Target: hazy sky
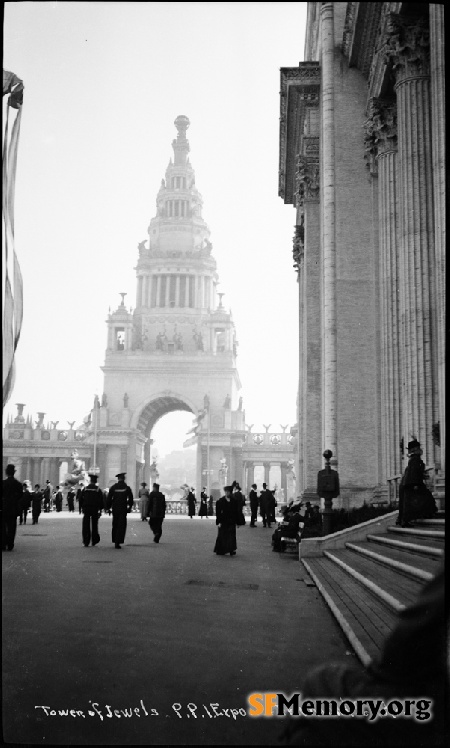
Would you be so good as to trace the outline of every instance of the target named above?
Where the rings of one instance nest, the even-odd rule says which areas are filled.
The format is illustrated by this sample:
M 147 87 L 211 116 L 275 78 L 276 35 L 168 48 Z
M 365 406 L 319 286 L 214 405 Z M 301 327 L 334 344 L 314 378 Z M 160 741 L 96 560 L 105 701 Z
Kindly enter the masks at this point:
M 247 423 L 271 425 L 294 424 L 298 376 L 298 288 L 291 258 L 295 211 L 278 197 L 279 67 L 296 66 L 303 56 L 307 3 L 47 2 L 5 2 L 3 66 L 23 79 L 25 87 L 17 175 L 15 221 L 16 246 L 24 279 L 24 321 L 16 359 L 16 383 L 3 417 L 16 413 L 15 402 L 26 403 L 25 413 L 47 412 L 45 420 L 81 421 L 90 409 L 96 392 L 101 396 L 108 307 L 117 308 L 120 292 L 127 292 L 126 305 L 135 308 L 137 244 L 147 238 L 147 227 L 155 213 L 156 195 L 173 151 L 174 120 L 179 113 L 189 116 L 190 157 L 204 202 L 203 216 L 209 227 L 226 307 L 232 310 L 239 344 L 237 361 Z M 180 447 L 193 416 L 179 413 L 161 419 L 153 434 L 161 454 Z

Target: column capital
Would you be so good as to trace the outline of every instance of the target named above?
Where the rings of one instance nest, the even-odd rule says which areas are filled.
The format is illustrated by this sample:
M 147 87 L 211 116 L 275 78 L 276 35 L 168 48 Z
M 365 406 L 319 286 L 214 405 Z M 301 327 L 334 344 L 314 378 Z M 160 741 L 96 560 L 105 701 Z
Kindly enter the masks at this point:
M 411 79 L 426 77 L 430 76 L 429 29 L 427 21 L 423 18 L 407 18 L 391 12 L 387 18 L 384 53 L 385 61 L 391 64 L 394 72 L 396 87 Z
M 369 116 L 364 125 L 364 140 L 366 165 L 372 175 L 377 175 L 377 158 L 387 153 L 397 151 L 397 107 L 395 101 L 376 98 L 371 98 L 369 106 Z

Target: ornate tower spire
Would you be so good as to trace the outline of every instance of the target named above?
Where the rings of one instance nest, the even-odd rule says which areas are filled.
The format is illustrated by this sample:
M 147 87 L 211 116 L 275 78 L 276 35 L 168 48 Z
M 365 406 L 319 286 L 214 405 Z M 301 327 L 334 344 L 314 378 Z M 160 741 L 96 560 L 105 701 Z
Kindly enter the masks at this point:
M 190 124 L 189 118 L 184 115 L 180 115 L 175 119 L 174 123 L 178 131 L 177 138 L 173 140 L 172 145 L 174 152 L 174 166 L 185 165 L 187 162 L 187 157 L 190 150 L 189 142 L 186 137 L 186 132 Z

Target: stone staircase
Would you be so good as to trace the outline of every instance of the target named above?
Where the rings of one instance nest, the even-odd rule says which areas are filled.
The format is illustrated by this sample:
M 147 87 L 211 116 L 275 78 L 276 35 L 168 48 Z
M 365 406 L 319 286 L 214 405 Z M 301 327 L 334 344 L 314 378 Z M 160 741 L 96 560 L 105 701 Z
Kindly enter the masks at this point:
M 379 653 L 385 639 L 395 625 L 398 613 L 415 600 L 422 586 L 432 578 L 443 562 L 445 539 L 445 521 L 444 514 L 441 510 L 435 519 L 416 521 L 413 528 L 401 528 L 395 525 L 398 513 L 394 512 L 326 537 L 305 539 L 300 544 L 300 560 L 321 593 L 362 663 L 366 665 Z
M 441 510 L 445 510 L 445 476 L 443 473 L 437 472 L 434 477 L 432 491 L 436 501 L 437 506 Z

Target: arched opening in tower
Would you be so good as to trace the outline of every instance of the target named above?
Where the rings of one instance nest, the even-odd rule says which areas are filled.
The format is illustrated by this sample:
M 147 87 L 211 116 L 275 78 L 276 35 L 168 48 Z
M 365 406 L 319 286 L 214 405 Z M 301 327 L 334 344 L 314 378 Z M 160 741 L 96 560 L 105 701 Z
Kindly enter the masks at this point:
M 156 399 L 147 405 L 140 414 L 137 429 L 146 440 L 143 455 L 137 465 L 138 484 L 144 481 L 150 486 L 155 482 L 159 483 L 167 498 L 177 499 L 183 497 L 183 485 L 196 486 L 197 480 L 197 448 L 195 443 L 194 422 L 194 414 L 191 408 L 180 399 L 172 396 L 164 396 Z

